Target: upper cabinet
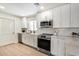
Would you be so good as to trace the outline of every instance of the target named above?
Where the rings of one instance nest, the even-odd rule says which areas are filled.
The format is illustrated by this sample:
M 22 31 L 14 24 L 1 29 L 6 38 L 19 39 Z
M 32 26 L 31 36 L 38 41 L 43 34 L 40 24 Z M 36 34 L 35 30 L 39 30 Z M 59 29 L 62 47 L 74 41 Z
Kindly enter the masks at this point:
M 61 16 L 60 12 L 60 8 L 59 7 L 54 9 L 53 10 L 52 14 L 53 13 L 52 17 L 53 15 L 53 27 L 55 28 L 56 27 L 60 27 L 60 22 L 61 18 L 60 14 Z
M 79 27 L 79 4 L 74 3 L 72 4 L 71 5 L 71 27 Z
M 42 20 L 52 20 L 52 10 L 49 10 L 47 11 L 41 13 Z
M 70 4 L 67 4 L 60 6 L 53 9 L 48 10 L 38 14 L 37 16 L 38 22 L 38 28 L 40 25 L 40 21 L 47 20 L 53 20 L 53 27 L 56 28 L 70 27 Z
M 79 4 L 75 4 L 74 3 L 70 4 L 66 4 L 64 5 L 53 9 L 53 16 L 52 14 L 53 18 L 53 22 L 54 26 L 52 27 L 57 28 L 61 28 L 74 27 L 79 27 Z
M 40 22 L 46 20 L 53 20 L 52 15 L 52 9 L 50 10 L 48 10 L 40 13 L 36 15 L 37 23 L 37 27 L 40 28 Z
M 70 27 L 70 4 L 67 4 L 60 7 L 61 10 L 60 11 L 60 16 L 61 18 L 60 23 L 60 27 Z
M 61 6 L 57 7 L 53 9 L 48 10 L 38 14 L 37 16 L 38 24 L 38 28 L 40 25 L 40 21 L 45 20 L 53 20 L 53 28 L 66 28 L 75 27 L 79 27 L 79 4 L 72 3 L 70 4 L 65 4 Z
M 52 14 L 53 18 L 53 25 L 54 23 L 53 27 L 56 28 L 69 27 L 70 25 L 70 4 L 66 4 L 66 5 L 61 6 L 53 9 L 53 16 Z

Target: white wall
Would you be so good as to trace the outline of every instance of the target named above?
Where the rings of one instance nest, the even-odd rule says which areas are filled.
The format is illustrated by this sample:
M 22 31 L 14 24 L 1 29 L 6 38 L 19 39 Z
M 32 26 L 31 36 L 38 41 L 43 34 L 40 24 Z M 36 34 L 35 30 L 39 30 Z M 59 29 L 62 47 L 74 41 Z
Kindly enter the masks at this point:
M 0 46 L 6 45 L 7 44 L 16 43 L 18 41 L 17 37 L 17 33 L 21 32 L 20 31 L 21 25 L 21 21 L 19 17 L 8 14 L 1 12 L 0 13 Z M 16 22 L 16 20 L 17 20 L 17 21 Z

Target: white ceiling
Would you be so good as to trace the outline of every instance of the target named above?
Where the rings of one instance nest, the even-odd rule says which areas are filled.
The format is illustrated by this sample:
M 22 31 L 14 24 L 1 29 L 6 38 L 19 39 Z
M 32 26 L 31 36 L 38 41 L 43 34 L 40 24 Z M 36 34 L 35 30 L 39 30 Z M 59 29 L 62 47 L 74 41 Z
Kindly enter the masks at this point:
M 15 15 L 20 16 L 28 16 L 34 14 L 38 11 L 38 8 L 32 3 L 0 3 L 0 5 L 4 6 L 6 8 L 3 10 L 0 9 L 1 11 Z M 44 6 L 45 9 L 54 8 L 58 6 L 65 4 L 63 3 L 40 3 L 41 6 Z

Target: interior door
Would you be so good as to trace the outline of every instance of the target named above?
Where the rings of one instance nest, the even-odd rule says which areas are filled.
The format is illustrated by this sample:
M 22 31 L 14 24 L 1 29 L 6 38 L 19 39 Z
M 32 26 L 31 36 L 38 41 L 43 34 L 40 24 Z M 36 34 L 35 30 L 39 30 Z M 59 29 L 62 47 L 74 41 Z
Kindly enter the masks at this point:
M 7 44 L 13 43 L 15 41 L 14 37 L 15 37 L 14 31 L 15 33 L 14 21 L 9 19 L 0 19 L 0 46 Z

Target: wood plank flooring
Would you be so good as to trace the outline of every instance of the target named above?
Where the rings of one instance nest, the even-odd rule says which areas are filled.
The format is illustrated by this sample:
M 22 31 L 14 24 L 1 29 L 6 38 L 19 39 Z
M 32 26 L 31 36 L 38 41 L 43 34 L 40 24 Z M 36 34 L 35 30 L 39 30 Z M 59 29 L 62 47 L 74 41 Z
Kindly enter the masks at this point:
M 47 56 L 47 55 L 32 48 L 18 43 L 14 44 L 12 44 L 0 47 L 0 56 Z

